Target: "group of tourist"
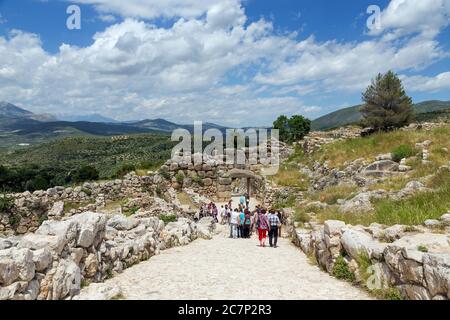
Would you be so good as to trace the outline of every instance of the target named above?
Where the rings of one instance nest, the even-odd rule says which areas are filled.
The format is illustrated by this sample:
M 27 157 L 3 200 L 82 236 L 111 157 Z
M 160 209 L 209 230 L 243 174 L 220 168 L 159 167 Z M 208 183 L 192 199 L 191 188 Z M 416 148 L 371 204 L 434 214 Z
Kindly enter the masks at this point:
M 269 237 L 269 243 L 270 247 L 277 248 L 278 237 L 281 235 L 281 228 L 283 219 L 283 215 L 281 211 L 267 210 L 259 206 L 256 206 L 255 210 L 251 211 L 248 206 L 248 202 L 243 202 L 241 196 L 241 200 L 237 208 L 232 209 L 231 201 L 226 205 L 222 206 L 220 210 L 221 224 L 229 224 L 230 228 L 230 238 L 236 239 L 239 238 L 250 238 L 253 232 L 257 232 L 260 246 L 265 248 L 266 244 L 267 236 Z
M 215 203 L 211 202 L 208 204 L 203 204 L 200 208 L 200 209 L 196 214 L 194 218 L 195 221 L 197 221 L 205 217 L 213 217 L 213 218 L 217 223 L 219 222 L 218 217 L 218 209 Z
M 240 238 L 249 239 L 255 231 L 258 236 L 260 246 L 265 248 L 268 236 L 270 247 L 277 248 L 278 237 L 281 235 L 281 228 L 283 220 L 283 216 L 282 211 L 268 210 L 257 205 L 255 209 L 251 212 L 249 205 L 249 197 L 245 194 L 240 197 L 237 207 L 233 208 L 231 199 L 227 204 L 221 206 L 220 211 L 215 203 L 203 204 L 195 216 L 195 220 L 197 221 L 205 217 L 212 217 L 218 223 L 230 225 L 230 238 L 236 239 Z

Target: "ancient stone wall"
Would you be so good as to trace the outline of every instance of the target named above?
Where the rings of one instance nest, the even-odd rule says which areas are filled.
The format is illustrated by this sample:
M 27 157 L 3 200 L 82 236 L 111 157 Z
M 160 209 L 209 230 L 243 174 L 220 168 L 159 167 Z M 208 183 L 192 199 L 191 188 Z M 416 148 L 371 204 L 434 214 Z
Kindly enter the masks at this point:
M 22 237 L 0 238 L 0 300 L 54 300 L 70 298 L 78 293 L 82 287 L 92 283 L 98 283 L 135 264 L 148 259 L 160 251 L 168 248 L 187 244 L 199 237 L 211 239 L 214 226 L 212 219 L 205 219 L 196 224 L 190 220 L 182 218 L 175 222 L 171 222 L 167 224 L 155 217 L 128 218 L 122 215 L 113 216 L 94 212 L 85 212 L 60 221 L 45 221 L 35 233 L 30 233 Z
M 390 288 L 396 288 L 405 298 L 425 300 L 445 300 L 450 299 L 450 238 L 447 234 L 434 233 L 424 230 L 400 225 L 389 227 L 374 224 L 369 227 L 350 226 L 340 221 L 327 221 L 322 225 L 312 225 L 312 229 L 298 228 L 292 227 L 293 241 L 298 246 L 308 255 L 317 261 L 318 265 L 330 274 L 335 274 L 335 266 L 340 256 L 350 273 L 355 274 L 355 279 L 359 284 L 372 290 L 386 290 Z M 450 224 L 450 214 L 445 214 L 440 221 L 441 225 Z
M 120 200 L 128 197 L 132 198 L 152 194 L 157 191 L 165 191 L 169 184 L 159 175 L 155 174 L 151 176 L 138 176 L 131 172 L 123 178 L 111 181 L 99 182 L 87 182 L 80 186 L 72 187 L 54 187 L 44 191 L 26 192 L 7 195 L 13 200 L 12 207 L 6 212 L 0 212 L 0 233 L 12 233 L 23 234 L 36 231 L 42 222 L 52 215 L 51 210 L 54 205 L 59 202 L 62 206 L 66 203 L 78 204 L 84 206 L 86 210 L 78 210 L 80 211 L 93 210 L 104 205 L 106 200 Z

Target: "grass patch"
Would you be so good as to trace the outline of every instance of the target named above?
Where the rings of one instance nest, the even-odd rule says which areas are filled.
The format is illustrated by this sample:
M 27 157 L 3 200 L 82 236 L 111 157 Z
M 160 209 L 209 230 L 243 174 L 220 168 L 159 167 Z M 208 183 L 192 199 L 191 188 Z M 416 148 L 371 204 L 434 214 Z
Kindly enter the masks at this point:
M 296 208 L 293 216 L 295 222 L 304 223 L 310 222 L 311 218 L 305 210 L 301 208 Z
M 417 250 L 421 252 L 426 253 L 428 252 L 428 248 L 427 247 L 423 245 L 419 245 L 417 248 Z
M 385 289 L 376 289 L 371 291 L 371 293 L 375 295 L 378 299 L 385 300 L 404 300 L 403 296 L 397 288 L 389 288 Z
M 398 201 L 394 201 L 387 199 L 380 200 L 375 203 L 375 222 L 390 225 L 398 224 L 411 225 L 419 225 L 428 219 L 437 219 L 450 209 L 450 183 L 437 190 L 429 192 L 421 193 L 406 199 Z
M 0 212 L 7 212 L 11 211 L 12 207 L 13 207 L 14 203 L 13 199 L 9 197 L 5 192 L 4 194 L 0 194 Z
M 411 145 L 407 144 L 402 144 L 395 148 L 391 151 L 393 161 L 400 162 L 402 159 L 411 157 L 417 154 L 417 152 Z
M 285 195 L 280 192 L 277 191 L 275 194 L 275 200 L 272 206 L 273 210 L 280 210 L 284 208 L 291 208 L 296 207 L 296 196 L 291 194 L 292 195 Z
M 72 210 L 74 209 L 77 210 L 90 204 L 92 204 L 95 202 L 91 201 L 88 201 L 84 202 L 65 202 L 64 205 L 64 213 L 68 213 Z
M 168 223 L 177 221 L 177 216 L 175 215 L 160 215 L 159 218 L 161 220 L 166 224 L 168 224 Z
M 339 256 L 336 260 L 336 261 L 333 267 L 332 273 L 336 278 L 348 281 L 354 283 L 356 278 L 354 273 L 350 271 L 347 264 L 342 256 Z
M 140 209 L 138 206 L 134 206 L 128 209 L 123 211 L 123 214 L 128 217 L 133 215 L 137 213 L 136 212 Z
M 355 195 L 358 188 L 356 186 L 348 185 L 341 185 L 339 186 L 330 186 L 319 192 L 312 193 L 308 195 L 308 198 L 313 201 L 318 201 L 326 203 L 330 205 L 336 204 L 338 199 L 348 199 Z
M 434 162 L 438 165 L 442 165 L 448 163 L 448 154 L 442 151 L 444 147 L 450 149 L 450 124 L 430 131 L 419 130 L 415 131 L 405 131 L 399 130 L 391 132 L 383 132 L 374 134 L 368 137 L 351 139 L 343 141 L 338 141 L 324 146 L 319 150 L 312 154 L 313 159 L 321 162 L 328 161 L 331 167 L 342 168 L 346 161 L 362 158 L 371 161 L 379 154 L 390 152 L 403 145 L 413 146 L 417 143 L 430 139 L 433 143 L 430 149 L 430 160 Z
M 289 163 L 291 164 L 282 165 L 279 169 L 276 175 L 272 176 L 272 181 L 279 186 L 290 187 L 294 187 L 300 190 L 305 191 L 309 188 L 309 180 L 307 176 L 301 173 L 297 165 L 293 163 Z

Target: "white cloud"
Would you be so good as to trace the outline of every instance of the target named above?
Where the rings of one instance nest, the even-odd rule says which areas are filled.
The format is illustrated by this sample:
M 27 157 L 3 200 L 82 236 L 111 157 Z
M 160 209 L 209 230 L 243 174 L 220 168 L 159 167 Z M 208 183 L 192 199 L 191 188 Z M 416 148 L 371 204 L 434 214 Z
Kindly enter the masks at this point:
M 181 17 L 190 19 L 200 17 L 211 9 L 217 6 L 225 6 L 228 8 L 234 7 L 240 1 L 236 0 L 125 0 L 75 0 L 77 3 L 94 5 L 97 10 L 102 13 L 112 13 L 124 17 L 153 19 L 160 17 L 170 18 L 177 17 Z
M 374 29 L 370 33 L 377 36 L 381 33 L 388 33 L 387 38 L 395 38 L 404 35 L 418 32 L 423 36 L 430 38 L 434 37 L 438 34 L 440 30 L 446 27 L 450 24 L 450 1 L 446 0 L 392 0 L 386 9 L 382 11 L 381 20 L 381 30 Z
M 407 88 L 414 91 L 448 90 L 448 72 L 434 78 L 420 77 L 420 71 L 448 55 L 435 38 L 418 34 L 389 39 L 383 34 L 362 42 L 317 41 L 313 36 L 300 40 L 290 35 L 277 35 L 271 22 L 262 19 L 249 24 L 243 8 L 237 0 L 197 1 L 184 1 L 181 7 L 176 6 L 180 1 L 158 1 L 154 7 L 148 5 L 157 1 L 123 1 L 79 0 L 85 3 L 95 4 L 103 15 L 133 16 L 151 18 L 155 16 L 184 16 L 165 29 L 150 22 L 127 18 L 95 34 L 92 45 L 79 47 L 63 44 L 55 55 L 45 52 L 37 35 L 16 31 L 0 39 L 0 98 L 27 107 L 36 112 L 48 112 L 56 114 L 82 114 L 96 112 L 123 120 L 162 117 L 183 123 L 201 119 L 231 125 L 268 125 L 279 114 L 304 113 L 311 116 L 325 111 L 315 103 L 304 103 L 305 97 L 361 92 L 376 73 L 393 69 L 397 72 L 412 74 L 405 81 Z M 438 22 L 435 28 L 443 28 L 444 23 Z M 401 27 L 392 25 L 387 32 Z M 428 0 L 431 7 L 437 1 Z M 418 6 L 417 10 L 425 10 L 423 6 Z
M 111 23 L 116 22 L 116 20 L 117 20 L 115 16 L 110 14 L 101 14 L 97 17 L 102 21 L 104 22 Z
M 403 80 L 405 84 L 405 87 L 409 90 L 420 92 L 435 92 L 445 90 L 450 90 L 450 72 L 445 72 L 439 74 L 434 77 L 419 76 L 403 77 Z

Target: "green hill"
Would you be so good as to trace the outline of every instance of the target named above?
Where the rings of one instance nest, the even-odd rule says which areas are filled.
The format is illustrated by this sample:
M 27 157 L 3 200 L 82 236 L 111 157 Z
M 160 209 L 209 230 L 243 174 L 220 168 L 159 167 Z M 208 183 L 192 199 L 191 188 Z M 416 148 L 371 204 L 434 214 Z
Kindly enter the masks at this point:
M 312 130 L 326 130 L 357 123 L 361 120 L 362 116 L 358 109 L 362 106 L 360 105 L 341 109 L 316 119 L 312 123 Z M 450 110 L 450 101 L 442 101 L 435 100 L 431 101 L 425 101 L 414 105 L 414 108 L 418 116 L 417 117 L 419 121 L 429 121 L 437 118 L 443 115 L 447 115 Z
M 30 176 L 23 181 L 34 179 L 36 175 L 44 177 L 50 185 L 63 185 L 72 172 L 88 165 L 94 167 L 98 170 L 100 179 L 112 178 L 125 165 L 145 169 L 151 168 L 170 158 L 171 149 L 176 144 L 170 141 L 170 137 L 165 134 L 140 134 L 138 135 L 107 137 L 72 137 L 62 138 L 35 146 L 14 150 L 5 150 L 0 153 L 0 163 L 14 172 L 20 172 L 21 179 L 27 174 Z M 0 191 L 2 179 L 0 169 Z M 21 189 L 26 189 L 24 184 Z

